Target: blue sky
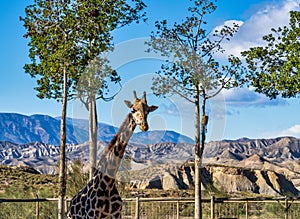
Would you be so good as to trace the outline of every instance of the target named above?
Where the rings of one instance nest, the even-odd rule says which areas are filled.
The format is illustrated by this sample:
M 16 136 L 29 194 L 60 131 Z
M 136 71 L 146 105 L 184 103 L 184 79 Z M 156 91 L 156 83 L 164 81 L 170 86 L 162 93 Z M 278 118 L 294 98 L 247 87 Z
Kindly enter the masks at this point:
M 128 111 L 123 103 L 123 99 L 132 99 L 132 90 L 136 89 L 139 94 L 145 89 L 149 95 L 149 103 L 159 105 L 159 109 L 149 117 L 151 129 L 167 129 L 176 131 L 194 138 L 194 108 L 184 100 L 175 96 L 164 99 L 158 98 L 151 94 L 151 79 L 160 66 L 162 58 L 156 55 L 143 53 L 145 48 L 143 42 L 148 39 L 150 33 L 154 28 L 154 21 L 166 19 L 171 23 L 175 21 L 179 22 L 185 17 L 189 1 L 169 0 L 152 1 L 148 0 L 144 2 L 148 5 L 147 12 L 148 22 L 140 24 L 133 24 L 114 32 L 115 51 L 110 56 L 111 64 L 121 75 L 123 88 L 114 101 L 107 103 L 98 101 L 99 121 L 119 126 Z M 280 136 L 291 136 L 300 137 L 300 98 L 270 100 L 263 95 L 256 93 L 250 88 L 228 90 L 223 92 L 208 104 L 208 112 L 210 119 L 207 132 L 209 140 L 234 139 L 243 137 L 254 138 L 270 138 Z M 23 69 L 24 64 L 29 62 L 27 40 L 22 37 L 25 31 L 18 17 L 23 16 L 25 7 L 34 1 L 28 0 L 0 1 L 0 24 L 2 29 L 0 37 L 0 101 L 0 112 L 13 112 L 27 115 L 38 114 L 47 114 L 54 117 L 61 115 L 61 104 L 53 100 L 41 100 L 36 97 L 35 80 L 25 73 Z M 209 21 L 206 29 L 211 30 L 225 24 L 229 24 L 233 21 L 241 24 L 240 30 L 231 41 L 222 45 L 226 50 L 225 55 L 232 53 L 238 56 L 241 51 L 262 44 L 262 36 L 270 32 L 271 27 L 288 25 L 289 10 L 299 10 L 299 0 L 218 0 L 216 4 L 219 8 L 205 20 Z M 80 102 L 75 101 L 69 103 L 67 116 L 77 118 L 87 118 L 87 114 Z M 225 57 L 218 57 L 221 61 Z

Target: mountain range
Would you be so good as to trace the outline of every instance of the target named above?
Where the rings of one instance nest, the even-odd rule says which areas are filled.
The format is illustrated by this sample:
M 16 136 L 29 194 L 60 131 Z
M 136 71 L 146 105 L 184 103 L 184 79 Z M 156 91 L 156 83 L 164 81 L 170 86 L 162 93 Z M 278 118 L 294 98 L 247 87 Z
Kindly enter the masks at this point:
M 297 197 L 300 193 L 300 139 L 292 137 L 279 137 L 271 139 L 252 139 L 244 138 L 233 140 L 212 141 L 205 144 L 203 164 L 203 178 L 204 188 L 213 187 L 229 193 L 242 191 L 272 195 L 282 195 L 291 194 Z M 180 189 L 193 188 L 194 166 L 193 168 L 194 146 L 192 139 L 172 131 L 150 131 L 134 133 L 126 149 L 123 163 L 120 168 L 120 172 L 132 188 L 147 188 Z M 60 154 L 58 145 L 59 139 L 60 120 L 46 115 L 37 115 L 27 116 L 9 113 L 0 113 L 0 164 L 13 166 L 20 165 L 30 166 L 42 173 L 55 173 Z M 88 138 L 88 120 L 67 118 L 67 143 L 66 154 L 69 167 L 73 160 L 79 159 L 83 161 L 84 168 L 88 168 L 89 153 Z M 117 128 L 103 123 L 99 123 L 98 138 L 98 158 L 110 140 L 116 132 Z
M 300 173 L 300 139 L 289 137 L 283 137 L 271 139 L 250 139 L 226 140 L 210 142 L 205 145 L 203 164 L 225 164 L 228 166 L 239 166 L 245 168 L 252 168 L 256 167 L 259 169 L 263 168 L 268 169 L 270 166 L 283 167 L 288 170 Z M 133 165 L 132 170 L 135 164 L 144 165 L 144 166 L 171 163 L 181 164 L 193 159 L 194 151 L 194 144 L 178 143 L 166 142 L 168 143 L 145 144 L 137 143 L 129 143 L 125 152 L 125 157 L 129 157 Z M 34 167 L 39 166 L 41 168 L 45 166 L 51 166 L 57 161 L 59 154 L 59 147 L 54 145 L 37 142 L 22 144 L 15 144 L 5 140 L 0 143 L 0 164 L 18 164 L 27 163 Z M 87 163 L 89 156 L 89 147 L 87 142 L 82 144 L 68 144 L 66 150 L 67 159 L 70 160 L 80 159 Z M 108 142 L 98 141 L 98 156 L 100 156 Z M 37 165 L 39 163 L 42 165 Z
M 298 196 L 300 189 L 300 139 L 289 137 L 283 137 L 271 139 L 248 139 L 244 138 L 236 140 L 228 140 L 209 142 L 205 146 L 202 172 L 203 188 L 208 189 L 213 187 L 220 191 L 228 193 L 245 192 L 273 195 L 287 195 Z M 145 189 L 145 188 L 168 189 L 182 189 L 193 188 L 194 176 L 193 158 L 194 152 L 194 145 L 183 143 L 172 143 L 143 144 L 130 143 L 126 148 L 125 155 L 119 173 L 119 179 L 125 180 L 131 188 Z M 59 159 L 59 147 L 53 145 L 36 142 L 21 145 L 12 143 L 7 142 L 0 142 L 0 164 L 12 166 L 29 166 L 37 170 L 42 173 L 55 173 L 57 164 Z M 68 166 L 72 165 L 72 161 L 78 159 L 82 160 L 84 164 L 84 168 L 88 168 L 89 150 L 88 143 L 82 144 L 71 144 L 67 145 L 66 152 Z M 98 141 L 98 157 L 101 155 L 107 144 L 106 142 Z
M 34 115 L 28 116 L 15 113 L 0 113 L 0 141 L 7 141 L 18 144 L 26 144 L 32 142 L 39 142 L 54 145 L 59 145 L 60 129 L 60 118 L 56 118 L 46 115 Z M 162 142 L 193 143 L 192 139 L 173 131 L 156 131 L 140 132 L 134 133 L 130 141 L 135 143 L 152 144 Z M 88 120 L 67 118 L 66 134 L 67 136 L 66 142 L 69 144 L 81 144 L 88 141 Z M 106 142 L 109 142 L 115 134 L 118 128 L 104 123 L 98 123 L 98 140 Z
M 277 137 L 279 138 L 267 139 L 253 139 L 243 138 L 235 140 L 231 140 L 213 141 L 206 144 L 206 149 L 204 153 L 204 157 L 210 158 L 214 158 L 223 160 L 228 159 L 242 160 L 250 157 L 254 155 L 257 155 L 264 158 L 268 160 L 279 162 L 283 162 L 287 160 L 300 160 L 300 139 L 293 137 Z

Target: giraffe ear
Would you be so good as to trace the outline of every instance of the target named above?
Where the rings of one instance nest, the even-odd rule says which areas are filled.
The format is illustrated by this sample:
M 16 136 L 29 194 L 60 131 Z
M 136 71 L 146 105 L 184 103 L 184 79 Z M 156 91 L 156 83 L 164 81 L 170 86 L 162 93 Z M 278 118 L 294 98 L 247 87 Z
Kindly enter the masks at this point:
M 155 111 L 158 107 L 159 106 L 157 106 L 152 105 L 148 107 L 150 113 L 151 112 Z
M 124 101 L 127 106 L 127 107 L 132 108 L 133 104 L 128 100 L 126 100 Z

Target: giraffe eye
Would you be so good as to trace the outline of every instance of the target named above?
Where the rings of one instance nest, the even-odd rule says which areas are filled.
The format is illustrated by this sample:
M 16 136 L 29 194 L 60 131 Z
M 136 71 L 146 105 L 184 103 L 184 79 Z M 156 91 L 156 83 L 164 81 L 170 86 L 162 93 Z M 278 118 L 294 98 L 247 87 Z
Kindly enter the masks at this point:
M 131 109 L 131 112 L 134 113 L 137 111 L 135 109 Z

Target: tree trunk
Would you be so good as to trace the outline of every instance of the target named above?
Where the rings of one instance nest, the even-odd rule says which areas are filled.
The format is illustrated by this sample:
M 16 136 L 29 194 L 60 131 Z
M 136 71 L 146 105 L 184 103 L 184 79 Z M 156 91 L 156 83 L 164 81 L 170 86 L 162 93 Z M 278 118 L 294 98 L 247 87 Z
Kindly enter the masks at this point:
M 201 193 L 201 166 L 200 158 L 201 160 L 200 153 L 200 116 L 199 97 L 199 90 L 198 86 L 196 87 L 195 88 L 195 177 L 194 181 L 195 185 L 195 216 L 194 214 L 195 219 L 202 219 L 202 212 Z
M 67 91 L 68 91 L 66 67 L 64 67 L 63 72 L 63 80 L 64 78 L 63 87 L 62 108 L 61 126 L 60 129 L 60 149 L 59 170 L 59 186 L 60 186 L 59 190 L 58 211 L 58 219 L 64 219 L 65 214 L 64 203 L 66 192 L 66 164 L 65 162 L 66 158 L 65 154 L 66 140 L 66 120 L 67 100 L 67 95 L 68 95 Z
M 208 120 L 208 117 L 205 112 L 206 105 L 206 101 L 207 99 L 205 93 L 203 95 L 202 105 L 201 108 L 202 108 L 201 112 L 202 116 L 201 129 L 201 145 L 199 154 L 200 158 L 200 165 L 202 165 L 203 155 L 205 143 L 206 137 L 206 128 Z
M 96 100 L 95 96 L 91 95 L 90 101 L 89 104 L 89 139 L 90 155 L 89 153 L 90 159 L 90 167 L 89 176 L 90 180 L 93 176 L 96 168 L 97 146 L 97 134 L 98 128 L 97 119 L 96 104 Z
M 206 103 L 206 96 L 204 92 L 202 95 L 203 100 L 202 98 L 201 115 L 202 115 L 201 126 L 201 140 L 200 149 L 198 153 L 199 163 L 198 161 L 199 175 L 199 181 L 200 205 L 200 215 L 199 219 L 202 219 L 202 193 L 201 188 L 202 182 L 201 173 L 201 169 L 203 161 L 203 154 L 205 145 L 206 133 L 206 127 L 208 120 L 208 118 L 205 113 Z M 200 123 L 198 119 L 197 121 L 200 128 Z M 198 111 L 199 109 L 199 103 L 198 105 Z

